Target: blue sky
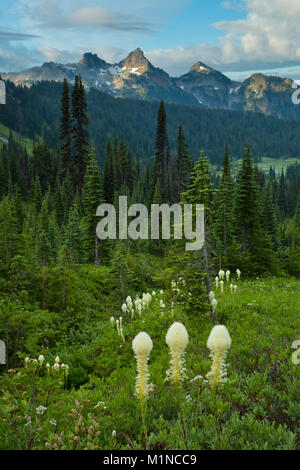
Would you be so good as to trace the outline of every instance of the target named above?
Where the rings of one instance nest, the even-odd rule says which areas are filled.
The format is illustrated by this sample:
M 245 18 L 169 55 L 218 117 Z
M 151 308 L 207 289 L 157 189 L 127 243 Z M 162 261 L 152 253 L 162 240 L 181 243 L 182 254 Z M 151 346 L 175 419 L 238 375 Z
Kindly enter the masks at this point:
M 31 0 L 1 0 L 0 35 L 0 71 L 18 71 L 51 60 L 64 63 L 78 61 L 83 53 L 88 51 L 95 52 L 110 63 L 118 62 L 136 47 L 141 47 L 151 62 L 156 66 L 162 67 L 171 75 L 175 76 L 187 72 L 193 64 L 199 60 L 235 78 L 243 78 L 254 72 L 260 71 L 300 79 L 300 0 L 234 0 L 230 1 L 212 0 Z

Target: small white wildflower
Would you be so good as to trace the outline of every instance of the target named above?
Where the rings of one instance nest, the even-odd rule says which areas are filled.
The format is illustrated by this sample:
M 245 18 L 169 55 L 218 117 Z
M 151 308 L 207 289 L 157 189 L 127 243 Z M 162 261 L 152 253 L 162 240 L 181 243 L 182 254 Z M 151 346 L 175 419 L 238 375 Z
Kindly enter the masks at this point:
M 44 413 L 47 409 L 47 408 L 41 405 L 42 406 L 38 406 L 36 409 L 36 414 L 41 415 L 39 414 L 44 414 Z
M 55 359 L 55 363 L 59 364 L 58 363 L 60 362 L 60 359 L 58 355 Z
M 227 270 L 226 273 L 226 281 L 229 282 L 230 276 L 230 270 Z

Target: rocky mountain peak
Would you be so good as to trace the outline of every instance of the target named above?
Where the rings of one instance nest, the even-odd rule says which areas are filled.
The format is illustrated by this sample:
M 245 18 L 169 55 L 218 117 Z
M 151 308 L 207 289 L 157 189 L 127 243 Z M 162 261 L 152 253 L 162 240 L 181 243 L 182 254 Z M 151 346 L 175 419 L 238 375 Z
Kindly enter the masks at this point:
M 152 66 L 149 61 L 148 61 L 144 55 L 143 51 L 139 48 L 137 48 L 128 55 L 120 64 L 123 68 L 124 68 L 130 73 L 142 74 L 148 71 L 152 68 Z
M 106 65 L 106 62 L 98 57 L 97 54 L 94 54 L 90 52 L 86 52 L 88 53 L 84 53 L 82 59 L 80 60 L 78 64 L 87 68 L 100 68 L 104 66 L 102 65 Z
M 201 73 L 209 73 L 214 72 L 214 70 L 208 66 L 203 63 L 199 61 L 191 67 L 190 72 L 190 73 L 194 72 Z

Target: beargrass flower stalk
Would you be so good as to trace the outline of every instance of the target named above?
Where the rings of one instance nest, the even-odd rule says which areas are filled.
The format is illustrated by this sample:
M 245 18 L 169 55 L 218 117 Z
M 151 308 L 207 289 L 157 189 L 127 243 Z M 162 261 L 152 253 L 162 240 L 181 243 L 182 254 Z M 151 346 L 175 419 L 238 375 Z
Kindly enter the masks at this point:
M 126 313 L 128 309 L 126 304 L 124 303 L 123 303 L 121 308 L 123 313 L 125 314 Z
M 124 343 L 125 343 L 125 340 L 123 332 L 123 328 L 121 326 L 120 331 L 120 335 Z
M 175 384 L 180 419 L 183 431 L 183 434 L 186 447 L 188 450 L 188 446 L 186 432 L 181 404 L 180 389 L 180 385 L 185 377 L 184 357 L 184 353 L 189 340 L 188 333 L 184 325 L 180 322 L 176 322 L 171 325 L 166 335 L 166 342 L 170 350 L 171 359 L 170 364 L 170 368 L 167 372 L 167 377 Z
M 222 279 L 220 282 L 221 292 L 224 293 L 224 282 Z
M 153 343 L 151 337 L 145 332 L 141 332 L 133 338 L 132 347 L 136 358 L 137 366 L 137 373 L 135 391 L 140 403 L 141 409 L 142 421 L 144 440 L 144 445 L 145 451 L 148 447 L 147 440 L 147 434 L 145 417 L 146 415 L 146 404 L 149 394 L 151 387 L 149 383 L 149 379 L 148 364 L 149 356 L 153 347 Z
M 231 293 L 233 293 L 233 289 L 234 287 L 232 283 L 231 282 L 230 287 Z
M 230 270 L 227 270 L 226 273 L 226 281 L 229 282 L 230 276 Z
M 120 332 L 119 321 L 117 318 L 116 323 L 116 324 L 118 335 L 119 336 L 120 336 Z
M 209 299 L 211 303 L 212 301 L 215 297 L 215 295 L 213 291 L 210 291 L 209 294 Z
M 217 390 L 217 384 L 225 382 L 227 378 L 225 361 L 227 353 L 231 345 L 231 339 L 227 328 L 223 325 L 216 325 L 212 329 L 207 342 L 207 346 L 211 353 L 212 363 L 211 370 L 208 372 L 207 377 L 210 383 L 213 393 L 214 411 L 219 450 L 221 447 L 221 429 L 217 399 L 216 388 Z
M 241 273 L 241 272 L 238 268 L 236 271 L 238 278 L 239 279 L 240 279 Z
M 38 358 L 38 360 L 40 364 L 40 366 L 42 366 L 45 359 L 43 355 L 40 355 Z
M 211 305 L 214 313 L 216 312 L 217 305 L 218 303 L 216 298 L 213 298 L 211 301 Z
M 232 286 L 234 287 L 234 292 L 238 291 L 237 290 L 237 285 Z
M 112 326 L 114 326 L 114 322 L 115 320 L 113 316 L 110 318 L 110 322 Z
M 231 345 L 231 339 L 229 333 L 227 329 L 224 325 L 216 325 L 212 329 L 207 342 L 207 346 L 211 353 L 211 357 L 213 362 L 212 367 L 210 371 L 207 375 L 209 381 L 213 390 L 215 389 L 217 384 L 221 383 L 226 381 L 226 365 L 225 361 L 227 352 Z
M 215 277 L 216 289 L 218 289 L 219 283 L 219 277 Z
M 225 273 L 223 270 L 220 270 L 218 274 L 219 276 L 220 281 L 224 279 Z

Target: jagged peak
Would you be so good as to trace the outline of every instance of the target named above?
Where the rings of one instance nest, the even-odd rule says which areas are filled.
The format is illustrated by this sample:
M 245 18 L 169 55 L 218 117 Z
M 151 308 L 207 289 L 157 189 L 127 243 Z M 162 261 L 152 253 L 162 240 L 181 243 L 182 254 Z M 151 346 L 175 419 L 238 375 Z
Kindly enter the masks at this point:
M 102 66 L 107 63 L 104 60 L 100 59 L 96 53 L 95 53 L 88 52 L 84 53 L 82 58 L 79 62 L 78 64 L 89 68 L 97 68 Z
M 199 61 L 197 63 L 192 66 L 189 72 L 196 72 L 200 73 L 209 72 L 214 72 L 214 70 L 210 67 L 203 63 Z
M 150 62 L 148 61 L 144 55 L 143 51 L 139 48 L 138 48 L 133 51 L 128 54 L 128 55 L 121 63 L 122 66 L 131 67 L 142 67 L 148 69 L 152 66 Z

